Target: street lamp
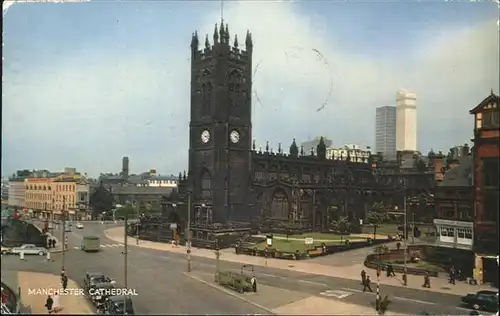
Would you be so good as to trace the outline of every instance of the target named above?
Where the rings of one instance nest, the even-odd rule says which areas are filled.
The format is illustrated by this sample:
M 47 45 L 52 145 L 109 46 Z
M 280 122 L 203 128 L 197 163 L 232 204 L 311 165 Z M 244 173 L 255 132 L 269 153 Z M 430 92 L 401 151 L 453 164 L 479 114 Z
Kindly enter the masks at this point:
M 188 202 L 187 217 L 186 240 L 187 246 L 186 244 L 187 251 L 186 249 L 187 255 L 187 272 L 191 272 L 191 221 L 191 192 L 190 190 L 186 193 L 188 193 Z
M 220 267 L 220 254 L 219 239 L 216 239 L 215 242 L 215 247 L 216 265 L 216 276 L 215 274 L 216 283 L 219 283 Z
M 63 202 L 61 214 L 62 216 L 62 242 L 61 240 L 62 246 L 62 267 L 61 271 L 65 269 L 65 254 L 67 249 L 66 230 L 66 222 L 67 212 L 65 209 L 66 203 L 66 196 L 63 196 Z
M 406 287 L 407 285 L 407 240 L 406 242 L 407 236 L 407 215 L 406 198 L 406 194 L 405 192 L 404 201 L 404 208 L 403 212 L 397 212 L 398 208 L 397 206 L 394 207 L 395 211 L 394 213 L 398 214 L 402 214 L 404 215 L 403 236 L 404 264 L 403 283 Z

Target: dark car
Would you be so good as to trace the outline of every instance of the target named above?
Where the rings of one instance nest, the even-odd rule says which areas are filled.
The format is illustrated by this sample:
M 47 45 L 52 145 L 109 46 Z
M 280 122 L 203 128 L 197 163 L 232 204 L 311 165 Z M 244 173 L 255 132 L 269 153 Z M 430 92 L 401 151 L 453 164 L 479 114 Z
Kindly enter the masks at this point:
M 135 314 L 133 307 L 131 298 L 124 296 L 111 296 L 108 297 L 104 306 L 104 315 L 133 315 Z
M 110 283 L 114 284 L 116 282 L 115 281 L 108 277 L 103 273 L 99 272 L 87 272 L 84 279 L 84 288 L 87 292 L 90 288 L 90 287 L 98 283 Z
M 497 312 L 499 307 L 499 296 L 498 292 L 485 290 L 486 291 L 479 291 L 474 294 L 468 294 L 461 299 L 462 303 L 469 308 L 477 310 L 489 311 L 490 312 Z
M 106 283 L 97 283 L 93 285 L 90 286 L 89 291 L 89 295 L 93 303 L 99 308 L 101 308 L 105 303 L 108 297 L 112 296 L 112 294 L 107 291 L 115 288 L 114 284 L 113 284 L 109 282 L 104 282 Z

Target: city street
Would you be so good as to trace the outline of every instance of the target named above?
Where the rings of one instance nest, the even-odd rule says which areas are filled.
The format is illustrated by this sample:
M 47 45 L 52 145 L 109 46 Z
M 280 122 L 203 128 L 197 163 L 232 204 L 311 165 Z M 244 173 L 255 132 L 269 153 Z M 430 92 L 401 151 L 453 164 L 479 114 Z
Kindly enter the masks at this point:
M 137 247 L 129 245 L 128 266 L 128 286 L 137 290 L 140 296 L 133 298 L 137 313 L 219 313 L 223 314 L 236 313 L 250 313 L 269 314 L 265 310 L 187 277 L 182 273 L 187 271 L 187 263 L 186 256 L 182 254 Z M 124 286 L 124 260 L 122 252 L 124 248 L 121 244 L 111 241 L 104 236 L 104 230 L 117 226 L 97 223 L 85 223 L 85 228 L 68 233 L 69 250 L 66 254 L 66 267 L 69 277 L 81 283 L 86 271 L 99 271 L 107 274 L 116 280 L 119 286 Z M 359 282 L 353 280 L 308 274 L 264 267 L 255 267 L 254 273 L 259 283 L 275 287 L 364 306 L 371 306 L 375 299 L 375 293 L 364 293 Z M 450 314 L 454 315 L 467 313 L 466 309 L 460 307 L 460 296 L 385 285 L 381 285 L 381 295 L 388 295 L 392 302 L 390 309 L 393 313 L 420 314 L 426 312 L 437 314 Z M 43 258 L 35 257 L 21 263 L 26 270 L 60 273 L 62 253 L 53 255 L 54 262 L 45 262 Z M 83 235 L 96 235 L 101 237 L 102 251 L 98 253 L 85 253 L 73 248 L 79 247 Z M 216 264 L 213 259 L 192 256 L 192 271 L 214 273 Z M 3 269 L 19 269 L 19 257 L 6 257 L 2 264 Z M 242 265 L 221 260 L 220 267 L 224 270 L 240 271 Z M 375 292 L 375 279 L 372 288 Z

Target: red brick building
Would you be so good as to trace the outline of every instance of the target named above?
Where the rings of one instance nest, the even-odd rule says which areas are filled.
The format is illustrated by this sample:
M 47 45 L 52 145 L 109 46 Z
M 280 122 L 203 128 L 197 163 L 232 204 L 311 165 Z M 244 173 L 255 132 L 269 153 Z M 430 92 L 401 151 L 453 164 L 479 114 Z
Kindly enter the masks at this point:
M 496 260 L 499 250 L 499 188 L 500 133 L 500 97 L 492 92 L 470 112 L 475 118 L 473 146 L 473 180 L 474 236 L 474 244 L 473 249 L 476 255 L 475 266 L 475 279 L 484 282 L 498 282 L 498 266 Z

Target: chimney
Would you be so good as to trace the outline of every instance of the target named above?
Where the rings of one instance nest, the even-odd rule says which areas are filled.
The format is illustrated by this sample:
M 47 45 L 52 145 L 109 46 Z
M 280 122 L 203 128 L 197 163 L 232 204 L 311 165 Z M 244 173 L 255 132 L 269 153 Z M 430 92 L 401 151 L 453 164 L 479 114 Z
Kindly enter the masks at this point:
M 460 156 L 462 157 L 466 157 L 470 155 L 470 149 L 468 144 L 467 143 L 463 145 L 461 149 L 461 152 Z
M 444 155 L 440 152 L 437 154 L 432 154 L 429 158 L 431 161 L 431 165 L 435 166 L 434 167 L 434 171 L 435 179 L 436 183 L 440 183 L 443 180 L 444 176 L 445 167 L 444 162 Z
M 124 182 L 126 182 L 128 181 L 129 173 L 129 158 L 127 157 L 123 157 L 122 160 L 122 178 Z

